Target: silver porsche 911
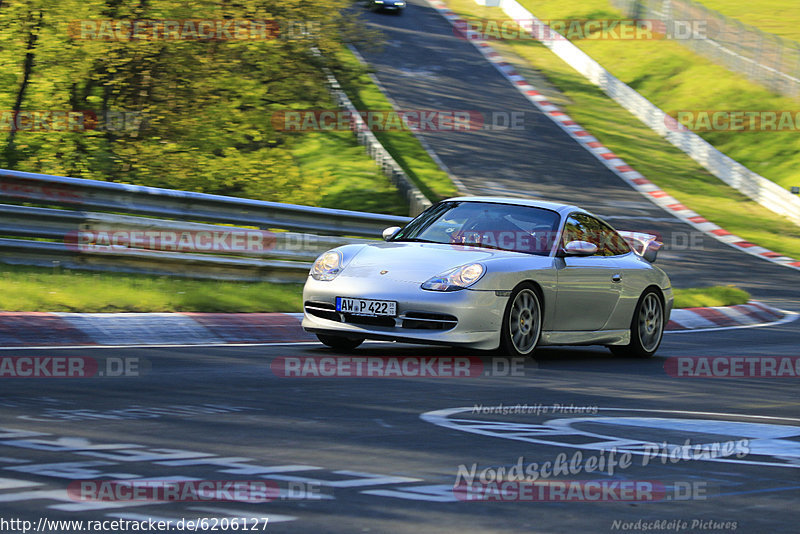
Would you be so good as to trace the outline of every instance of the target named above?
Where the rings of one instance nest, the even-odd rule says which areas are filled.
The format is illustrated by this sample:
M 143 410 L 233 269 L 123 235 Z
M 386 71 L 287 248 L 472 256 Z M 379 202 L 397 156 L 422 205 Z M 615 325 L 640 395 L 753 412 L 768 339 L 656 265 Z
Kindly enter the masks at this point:
M 404 226 L 385 229 L 383 242 L 345 245 L 324 253 L 315 261 L 304 288 L 304 329 L 317 335 L 322 343 L 340 350 L 353 349 L 366 339 L 450 345 L 492 350 L 498 348 L 512 356 L 532 355 L 538 345 L 606 345 L 615 353 L 649 358 L 657 351 L 674 301 L 669 278 L 652 263 L 661 244 L 650 234 L 618 231 L 579 207 L 547 202 L 487 197 L 461 197 L 439 202 Z

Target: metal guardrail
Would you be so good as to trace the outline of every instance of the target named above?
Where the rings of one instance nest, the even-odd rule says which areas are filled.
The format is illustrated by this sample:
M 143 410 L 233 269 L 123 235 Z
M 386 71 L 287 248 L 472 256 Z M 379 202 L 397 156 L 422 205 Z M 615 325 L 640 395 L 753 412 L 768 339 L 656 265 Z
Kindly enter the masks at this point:
M 72 249 L 63 243 L 34 241 L 0 238 L 0 261 L 12 265 L 29 265 L 46 267 L 136 273 L 204 279 L 247 281 L 268 281 L 284 283 L 303 283 L 307 277 L 310 264 L 306 263 L 272 260 L 211 256 L 205 257 L 189 254 L 132 250 L 128 252 L 102 252 L 82 253 Z
M 769 33 L 708 8 L 700 3 L 689 0 L 610 0 L 611 4 L 632 18 L 661 20 L 670 29 L 691 22 L 702 21 L 704 34 L 676 40 L 681 44 L 725 67 L 742 74 L 773 91 L 791 97 L 800 96 L 800 43 Z
M 310 231 L 325 235 L 350 235 L 372 237 L 380 237 L 379 226 L 391 226 L 411 219 L 404 217 L 279 203 L 150 187 L 5 170 L 0 170 L 0 196 L 43 203 L 135 214 L 268 228 L 279 228 L 296 231 Z
M 286 204 L 215 195 L 5 170 L 0 170 L 0 200 L 36 203 L 39 207 L 0 203 L 0 262 L 4 263 L 220 279 L 298 282 L 305 280 L 311 261 L 324 251 L 343 244 L 379 238 L 384 227 L 405 225 L 411 218 L 387 215 Z M 227 249 L 223 247 L 181 247 L 174 241 L 177 236 L 223 237 L 220 242 L 248 232 L 257 239 L 259 247 Z M 165 248 L 160 240 L 165 235 L 173 236 L 173 245 Z M 151 235 L 150 247 L 132 239 Z

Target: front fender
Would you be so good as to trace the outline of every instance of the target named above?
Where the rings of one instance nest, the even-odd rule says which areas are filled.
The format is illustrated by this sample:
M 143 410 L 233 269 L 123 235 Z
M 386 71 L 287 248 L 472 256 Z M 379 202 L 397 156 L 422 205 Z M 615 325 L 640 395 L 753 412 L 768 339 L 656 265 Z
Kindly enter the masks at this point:
M 543 312 L 543 330 L 551 330 L 554 319 L 556 292 L 557 288 L 557 274 L 553 264 L 553 258 L 547 257 L 525 255 L 518 257 L 500 258 L 482 262 L 486 268 L 486 273 L 477 283 L 470 287 L 470 290 L 481 291 L 493 291 L 500 296 L 510 296 L 511 292 L 520 284 L 524 282 L 532 282 L 541 289 Z

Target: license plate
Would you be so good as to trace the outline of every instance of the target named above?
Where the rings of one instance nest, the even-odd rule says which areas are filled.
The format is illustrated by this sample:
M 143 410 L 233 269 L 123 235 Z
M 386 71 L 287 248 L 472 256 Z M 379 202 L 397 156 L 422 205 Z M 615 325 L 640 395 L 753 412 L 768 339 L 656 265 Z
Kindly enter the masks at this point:
M 336 297 L 336 310 L 339 312 L 362 315 L 379 316 L 396 316 L 396 302 L 392 301 L 373 300 L 353 298 Z

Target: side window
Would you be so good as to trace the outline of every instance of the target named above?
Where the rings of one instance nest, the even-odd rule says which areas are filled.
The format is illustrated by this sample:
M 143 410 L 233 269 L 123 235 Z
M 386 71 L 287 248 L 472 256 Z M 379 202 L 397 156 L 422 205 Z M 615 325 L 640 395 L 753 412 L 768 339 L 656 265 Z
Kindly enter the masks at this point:
M 572 240 L 580 240 L 589 242 L 595 244 L 598 248 L 597 256 L 613 256 L 629 253 L 630 249 L 627 243 L 610 227 L 604 223 L 590 216 L 579 213 L 575 213 L 570 216 L 565 224 L 563 245 Z
M 604 233 L 607 237 L 604 241 L 606 250 L 610 256 L 627 254 L 632 251 L 629 245 L 614 229 L 603 223 L 599 223 L 604 227 Z
M 589 232 L 585 225 L 578 217 L 579 214 L 572 214 L 567 220 L 564 227 L 563 236 L 561 245 L 562 247 L 571 241 L 585 241 L 592 242 L 589 237 Z

